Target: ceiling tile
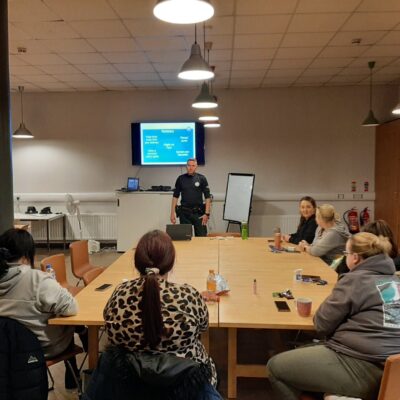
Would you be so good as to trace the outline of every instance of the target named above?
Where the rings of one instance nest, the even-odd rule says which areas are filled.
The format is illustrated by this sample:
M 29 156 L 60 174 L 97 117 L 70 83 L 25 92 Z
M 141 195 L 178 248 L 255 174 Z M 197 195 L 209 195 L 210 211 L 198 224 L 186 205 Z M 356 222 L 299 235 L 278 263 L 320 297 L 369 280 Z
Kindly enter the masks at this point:
M 327 46 L 329 47 L 325 47 L 319 55 L 319 57 L 324 58 L 328 58 L 349 57 L 355 57 L 359 56 L 364 53 L 368 50 L 368 46 Z
M 361 39 L 361 46 L 374 44 L 385 35 L 385 31 L 366 31 L 362 32 L 358 31 L 356 32 L 340 32 L 336 33 L 332 40 L 330 41 L 329 45 L 333 46 L 359 46 L 356 44 L 352 45 L 352 39 Z
M 372 13 L 357 13 L 352 15 L 344 25 L 342 28 L 343 31 L 364 31 L 389 30 L 394 28 L 400 21 L 400 12 L 381 13 L 376 12 Z
M 8 27 L 8 31 L 9 41 L 15 41 L 19 40 L 30 39 L 32 38 L 31 35 L 30 35 L 19 28 L 17 28 L 11 23 L 9 23 Z
M 265 71 L 269 66 L 270 65 L 270 61 L 248 60 L 250 61 L 233 61 L 232 64 L 232 70 L 261 70 Z
M 101 83 L 101 81 L 122 81 L 126 80 L 124 76 L 122 74 L 118 73 L 102 73 L 96 74 L 92 73 L 87 75 L 89 76 L 89 77 L 96 81 Z
M 78 65 L 81 64 L 98 64 L 107 63 L 107 60 L 98 53 L 68 53 L 63 55 L 63 58 L 70 62 L 70 63 Z
M 162 50 L 186 50 L 187 46 L 186 42 L 183 38 L 179 37 L 139 37 L 135 39 L 141 50 L 147 51 Z
M 135 38 L 139 37 L 154 36 L 173 36 L 194 35 L 194 25 L 186 25 L 174 24 L 166 23 L 155 18 L 150 19 L 129 19 L 123 20 L 124 24 L 129 31 Z
M 67 64 L 67 62 L 62 58 L 57 55 L 53 54 L 23 54 L 19 56 L 23 60 L 32 65 L 54 65 Z
M 332 76 L 338 74 L 343 69 L 339 68 L 307 68 L 309 69 L 305 70 L 302 76 L 320 76 L 318 77 L 325 76 Z
M 80 73 L 74 74 L 65 74 L 59 73 L 61 74 L 53 74 L 54 78 L 55 78 L 59 81 L 64 82 L 80 82 L 85 81 L 83 82 L 91 81 L 93 80 L 86 75 L 84 74 L 78 74 Z
M 236 10 L 238 15 L 250 15 L 273 14 L 289 14 L 293 12 L 296 6 L 297 0 L 278 0 L 280 1 L 272 0 L 237 0 Z
M 176 71 L 172 72 L 163 72 L 159 74 L 162 80 L 169 81 L 171 81 L 177 79 L 177 75 L 178 75 Z
M 26 53 L 19 53 L 22 54 L 44 54 L 49 53 L 49 49 L 47 48 L 43 45 L 41 40 L 18 40 L 14 41 L 10 41 L 9 44 L 9 52 L 12 54 L 19 54 L 18 50 L 19 46 L 26 49 Z
M 232 15 L 233 15 L 234 9 L 234 4 L 236 0 L 219 0 L 217 1 L 213 0 L 212 3 L 214 7 L 215 11 L 215 16 Z
M 16 28 L 20 29 L 26 32 L 34 39 L 58 39 L 79 38 L 79 34 L 74 31 L 68 24 L 62 21 L 42 21 L 34 22 L 28 21 L 26 22 L 17 22 L 14 24 Z
M 69 86 L 70 86 L 76 89 L 87 90 L 91 89 L 94 90 L 101 90 L 102 88 L 97 82 L 93 81 L 89 82 L 90 81 L 80 81 L 76 82 L 70 81 L 72 82 L 67 82 Z
M 82 65 L 77 65 L 77 68 L 84 73 L 93 73 L 97 74 L 102 73 L 115 73 L 118 71 L 110 64 L 86 64 Z
M 44 83 L 39 83 L 38 86 L 48 91 L 58 91 L 62 92 L 69 91 L 73 91 L 75 90 L 64 83 L 60 82 L 42 82 Z
M 189 53 L 186 51 L 170 51 L 166 52 L 160 51 L 150 51 L 145 53 L 150 61 L 152 62 L 165 63 L 169 63 L 178 62 L 183 63 L 189 57 Z
M 102 53 L 105 59 L 112 63 L 143 63 L 147 62 L 147 58 L 145 54 L 142 52 L 119 52 L 111 53 L 105 52 L 103 53 Z
M 69 64 L 64 64 L 66 65 L 46 65 L 40 66 L 40 69 L 44 72 L 50 74 L 79 74 L 80 71 L 73 66 Z
M 336 32 L 344 22 L 349 15 L 345 13 L 328 13 L 326 14 L 298 14 L 294 15 L 289 27 L 288 32 Z
M 290 15 L 275 15 L 271 16 L 240 16 L 236 17 L 236 34 L 269 33 L 281 33 L 285 32 L 288 25 L 290 19 Z
M 86 53 L 95 52 L 95 50 L 86 40 L 82 39 L 48 39 L 44 40 L 39 40 L 38 42 L 50 50 L 56 53 Z
M 211 35 L 220 35 L 233 34 L 234 30 L 234 18 L 231 16 L 226 16 L 224 17 L 215 17 L 205 22 L 206 30 L 206 36 Z M 198 33 L 200 36 L 203 34 L 203 30 L 199 28 Z
M 317 33 L 288 33 L 285 35 L 281 45 L 283 47 L 317 47 L 324 46 L 327 44 L 334 34 L 331 32 L 321 32 Z
M 211 65 L 215 63 L 217 66 L 217 62 L 220 61 L 227 61 L 231 60 L 232 56 L 232 54 L 231 50 L 212 50 L 214 51 L 210 52 L 210 63 Z
M 389 66 L 381 68 L 383 69 L 378 70 L 376 74 L 378 77 L 378 75 L 395 74 L 393 75 L 397 74 L 400 78 L 400 67 L 399 65 L 395 65 L 393 66 Z
M 233 39 L 233 35 L 210 35 L 206 36 L 206 42 L 212 42 L 212 47 L 211 51 L 214 49 L 229 49 L 232 47 Z M 189 41 L 190 44 L 194 41 Z
M 252 78 L 238 78 L 234 79 L 231 79 L 230 82 L 230 87 L 233 88 L 239 88 L 244 87 L 249 88 L 254 87 L 258 87 L 261 85 L 261 81 L 260 79 Z
M 132 52 L 138 50 L 140 50 L 132 38 L 101 38 L 103 39 L 97 38 L 99 39 L 88 39 L 89 43 L 97 50 L 101 52 Z
M 322 84 L 330 80 L 331 79 L 331 75 L 319 76 L 303 76 L 305 75 L 301 76 L 296 80 L 297 85 L 299 83 L 318 83 Z
M 235 49 L 264 48 L 274 48 L 278 47 L 283 35 L 284 34 L 254 34 L 250 35 L 235 35 L 234 46 Z
M 311 58 L 307 58 L 303 59 L 274 59 L 271 64 L 270 68 L 273 69 L 278 69 L 299 68 L 305 68 L 314 60 Z
M 271 49 L 235 49 L 233 53 L 233 59 L 236 60 L 264 60 L 273 58 L 274 55 L 276 51 L 276 49 L 269 48 Z
M 231 74 L 231 78 L 233 79 L 240 78 L 256 78 L 260 80 L 264 77 L 266 73 L 265 69 L 261 70 L 233 70 Z
M 108 2 L 113 8 L 121 18 L 148 18 L 153 16 L 153 10 L 155 2 L 147 0 L 134 0 L 136 1 L 128 0 L 108 0 Z
M 361 76 L 365 77 L 366 76 L 369 74 L 369 69 L 366 63 L 365 66 L 361 67 L 349 67 L 345 68 L 340 71 L 339 75 L 349 76 L 349 75 Z
M 21 78 L 22 78 L 27 81 L 35 84 L 36 83 L 41 83 L 43 82 L 47 83 L 52 82 L 57 82 L 57 81 L 53 76 L 49 75 L 42 74 L 40 75 L 29 75 L 21 74 Z
M 152 65 L 157 72 L 175 72 L 179 71 L 182 65 L 181 63 L 153 63 Z M 131 64 L 126 64 L 129 65 Z
M 77 20 L 84 20 L 86 21 L 104 19 L 113 19 L 117 18 L 117 15 L 107 3 L 106 0 L 56 0 L 45 0 L 45 3 L 59 16 L 66 21 Z
M 9 65 L 12 66 L 19 66 L 26 65 L 28 64 L 17 55 L 10 55 L 9 58 Z
M 32 75 L 36 74 L 39 75 L 43 75 L 43 71 L 33 66 L 27 66 L 11 66 L 10 71 L 13 75 L 18 75 L 19 77 L 23 75 Z
M 154 72 L 154 70 L 153 66 L 149 63 L 127 63 L 123 64 L 114 64 L 114 66 L 118 71 L 126 74 L 127 73 Z M 174 70 L 178 72 L 178 69 Z
M 350 75 L 339 75 L 332 77 L 332 78 L 329 83 L 351 83 L 356 84 L 361 81 L 360 80 L 364 78 L 364 76 Z
M 389 56 L 398 57 L 400 53 L 400 45 L 376 45 L 369 48 L 364 54 L 363 52 L 363 57 L 380 57 Z
M 128 80 L 133 81 L 148 80 L 146 81 L 155 80 L 159 80 L 159 75 L 155 72 L 132 72 L 130 73 L 124 73 L 124 75 Z
M 104 87 L 108 90 L 132 90 L 135 88 L 134 87 L 131 82 L 127 81 L 102 81 L 101 84 Z
M 390 63 L 397 58 L 395 57 L 374 57 L 375 64 L 375 68 L 379 68 L 386 65 Z M 352 61 L 350 65 L 352 68 L 355 67 L 366 67 L 368 66 L 368 62 L 372 60 L 368 57 L 363 58 L 363 56 Z
M 12 1 L 8 1 L 8 18 L 10 22 L 19 21 L 53 21 L 59 19 L 57 14 L 51 11 L 42 0 L 14 0 Z
M 302 13 L 336 12 L 350 12 L 354 11 L 360 2 L 360 0 L 306 0 L 300 0 L 297 8 L 297 12 Z
M 397 0 L 363 0 L 361 4 L 358 8 L 358 11 L 367 11 L 371 12 L 382 11 L 400 11 L 400 2 Z
M 309 67 L 316 68 L 337 68 L 346 67 L 354 59 L 350 58 L 316 58 Z
M 300 75 L 303 71 L 303 69 L 299 68 L 297 69 L 291 69 L 269 70 L 267 76 L 268 78 L 273 77 L 296 77 Z
M 391 31 L 380 40 L 378 44 L 380 45 L 384 44 L 391 45 L 400 45 L 400 31 Z
M 271 86 L 276 84 L 279 85 L 283 85 L 288 86 L 292 84 L 296 79 L 295 77 L 266 77 L 263 83 L 263 86 Z
M 131 36 L 129 32 L 119 20 L 103 20 L 101 21 L 76 21 L 70 22 L 70 26 L 84 38 L 126 38 Z
M 275 58 L 280 59 L 303 58 L 311 58 L 315 57 L 320 53 L 322 48 L 318 47 L 313 48 L 311 47 L 307 47 L 305 48 L 279 48 L 275 56 Z
M 153 88 L 157 89 L 161 88 L 165 88 L 165 87 L 164 83 L 160 80 L 156 81 L 154 80 L 150 80 L 152 81 L 132 81 L 131 83 L 136 87 L 143 88 L 141 87 L 146 87 L 150 89 Z

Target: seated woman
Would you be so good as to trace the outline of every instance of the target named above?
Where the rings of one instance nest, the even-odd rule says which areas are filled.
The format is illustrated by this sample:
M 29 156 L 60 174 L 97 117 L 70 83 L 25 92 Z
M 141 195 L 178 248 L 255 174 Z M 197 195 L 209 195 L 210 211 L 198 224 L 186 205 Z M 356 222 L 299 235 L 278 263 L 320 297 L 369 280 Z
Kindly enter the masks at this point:
M 311 244 L 304 240 L 299 243 L 300 249 L 314 256 L 319 257 L 325 262 L 329 264 L 340 254 L 343 252 L 346 242 L 350 235 L 345 226 L 340 223 L 337 215 L 333 206 L 328 204 L 324 204 L 316 208 L 316 221 L 318 225 L 314 240 Z
M 400 256 L 398 252 L 398 247 L 394 238 L 394 235 L 389 225 L 386 221 L 382 220 L 377 220 L 364 226 L 362 229 L 363 232 L 368 232 L 374 234 L 378 236 L 382 236 L 388 238 L 392 248 L 389 255 L 393 260 L 397 271 L 400 271 Z M 337 264 L 336 271 L 339 275 L 350 271 L 346 264 L 346 257 L 342 257 L 342 259 Z
M 158 230 L 154 230 L 144 235 L 140 240 L 136 248 L 134 259 L 135 267 L 140 274 L 139 278 L 123 283 L 117 287 L 108 302 L 104 310 L 105 328 L 109 341 L 112 345 L 121 346 L 130 351 L 141 352 L 149 350 L 189 358 L 206 365 L 211 377 L 210 381 L 214 387 L 217 382 L 216 370 L 213 360 L 208 356 L 204 347 L 200 340 L 200 334 L 208 329 L 208 309 L 200 293 L 192 287 L 186 284 L 182 285 L 168 282 L 168 273 L 172 270 L 175 260 L 175 249 L 169 236 L 165 233 Z
M 303 240 L 309 243 L 313 241 L 317 227 L 317 224 L 315 218 L 316 207 L 316 203 L 314 199 L 309 196 L 305 196 L 300 199 L 300 203 L 299 208 L 301 216 L 299 224 L 296 232 L 289 235 L 287 234 L 283 235 L 283 240 L 297 245 L 297 244 Z
M 329 393 L 368 400 L 377 399 L 385 360 L 391 355 L 400 353 L 400 316 L 397 311 L 400 306 L 400 280 L 395 274 L 394 262 L 388 255 L 391 249 L 388 239 L 364 232 L 355 235 L 346 242 L 346 257 L 350 272 L 342 276 L 336 284 L 332 292 L 316 311 L 314 318 L 314 325 L 316 332 L 327 337 L 326 342 L 322 345 L 307 346 L 276 355 L 268 361 L 269 378 L 278 399 L 292 400 L 299 399 L 301 391 Z
M 77 304 L 73 296 L 55 280 L 45 273 L 34 268 L 35 245 L 32 236 L 24 229 L 9 229 L 0 236 L 0 316 L 17 320 L 33 332 L 39 340 L 46 358 L 51 358 L 64 352 L 73 342 L 74 327 L 64 326 L 48 325 L 48 320 L 56 316 L 69 316 L 77 314 Z M 66 379 L 66 388 L 72 388 L 74 384 L 67 368 Z

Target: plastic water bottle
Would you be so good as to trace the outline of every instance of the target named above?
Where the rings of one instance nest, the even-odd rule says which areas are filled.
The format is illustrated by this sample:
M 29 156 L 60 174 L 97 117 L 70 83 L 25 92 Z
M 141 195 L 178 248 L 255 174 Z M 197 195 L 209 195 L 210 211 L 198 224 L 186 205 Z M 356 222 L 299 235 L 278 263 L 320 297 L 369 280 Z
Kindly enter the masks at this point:
M 207 290 L 209 294 L 215 294 L 217 289 L 216 278 L 215 273 L 213 269 L 210 269 L 207 278 L 206 287 L 207 285 Z
M 52 279 L 56 280 L 56 274 L 54 269 L 53 269 L 51 264 L 47 264 L 46 267 L 46 271 L 47 273 Z
M 281 249 L 281 231 L 279 227 L 276 227 L 274 231 L 274 247 L 279 250 Z
M 241 236 L 243 240 L 247 240 L 248 238 L 248 228 L 247 221 L 246 223 L 245 221 L 241 223 Z

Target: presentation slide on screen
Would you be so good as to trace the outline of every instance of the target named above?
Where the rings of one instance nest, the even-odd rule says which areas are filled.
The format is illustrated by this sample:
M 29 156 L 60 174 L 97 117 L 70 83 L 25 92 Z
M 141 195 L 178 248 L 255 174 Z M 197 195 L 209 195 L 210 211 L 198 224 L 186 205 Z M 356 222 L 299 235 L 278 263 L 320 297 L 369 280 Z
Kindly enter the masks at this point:
M 187 123 L 141 123 L 140 127 L 141 141 L 141 153 L 142 165 L 179 164 L 185 164 L 188 158 L 194 158 L 196 153 L 195 144 L 195 123 L 189 122 Z

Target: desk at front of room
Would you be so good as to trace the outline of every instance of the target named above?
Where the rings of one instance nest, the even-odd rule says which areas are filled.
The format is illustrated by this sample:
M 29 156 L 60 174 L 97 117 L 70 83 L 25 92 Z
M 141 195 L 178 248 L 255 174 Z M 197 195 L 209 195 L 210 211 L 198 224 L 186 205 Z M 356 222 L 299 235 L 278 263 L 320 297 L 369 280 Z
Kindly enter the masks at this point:
M 336 273 L 319 259 L 304 253 L 273 253 L 269 250 L 267 238 L 252 238 L 243 241 L 239 238 L 220 240 L 208 238 L 195 238 L 188 242 L 174 242 L 177 252 L 176 263 L 169 280 L 179 283 L 189 283 L 200 291 L 204 291 L 208 269 L 213 269 L 225 277 L 231 290 L 229 294 L 222 297 L 219 304 L 208 305 L 211 327 L 228 329 L 228 398 L 236 398 L 237 377 L 266 377 L 265 365 L 242 365 L 237 363 L 237 330 L 242 328 L 259 329 L 313 330 L 312 316 L 303 318 L 296 314 L 293 300 L 287 300 L 292 312 L 280 314 L 276 309 L 272 293 L 290 288 L 295 297 L 310 297 L 313 301 L 313 309 L 316 310 L 321 303 L 331 291 L 337 279 Z M 89 368 L 96 366 L 98 355 L 98 328 L 104 324 L 103 309 L 113 289 L 98 293 L 94 289 L 104 283 L 113 283 L 113 288 L 124 279 L 133 279 L 136 275 L 133 266 L 133 251 L 129 250 L 124 254 L 103 273 L 77 295 L 79 306 L 79 312 L 77 316 L 65 318 L 57 318 L 50 321 L 51 324 L 74 325 L 89 325 Z M 329 283 L 324 286 L 308 283 L 293 282 L 293 272 L 300 267 L 305 274 L 320 276 Z M 253 280 L 257 279 L 257 294 L 253 292 Z

